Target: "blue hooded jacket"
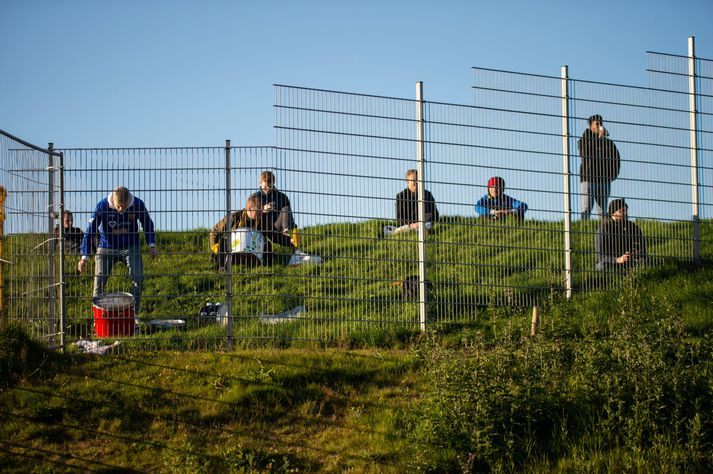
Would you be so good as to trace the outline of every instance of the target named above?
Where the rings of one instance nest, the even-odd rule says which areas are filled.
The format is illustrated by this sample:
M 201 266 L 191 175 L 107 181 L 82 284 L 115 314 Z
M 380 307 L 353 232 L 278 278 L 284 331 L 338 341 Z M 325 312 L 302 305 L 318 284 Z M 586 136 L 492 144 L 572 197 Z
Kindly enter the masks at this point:
M 142 200 L 130 194 L 128 204 L 125 210 L 121 213 L 117 211 L 113 203 L 113 193 L 97 204 L 82 241 L 82 256 L 87 256 L 91 254 L 91 244 L 96 234 L 101 235 L 98 248 L 117 249 L 125 249 L 140 245 L 138 222 L 144 230 L 146 242 L 149 246 L 155 246 L 155 239 L 154 224 L 145 205 Z
M 503 193 L 500 197 L 496 198 L 488 194 L 484 196 L 476 203 L 475 208 L 476 213 L 480 216 L 491 216 L 491 211 L 498 210 L 513 210 L 518 217 L 523 218 L 528 208 L 527 204 L 517 200 Z

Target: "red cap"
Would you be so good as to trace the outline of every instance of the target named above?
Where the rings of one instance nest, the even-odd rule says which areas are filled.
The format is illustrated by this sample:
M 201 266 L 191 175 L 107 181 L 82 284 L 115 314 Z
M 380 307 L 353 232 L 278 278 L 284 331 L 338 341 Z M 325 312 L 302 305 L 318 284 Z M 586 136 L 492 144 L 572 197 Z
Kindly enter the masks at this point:
M 505 185 L 504 179 L 496 176 L 497 177 L 491 177 L 488 181 L 487 187 L 504 187 Z

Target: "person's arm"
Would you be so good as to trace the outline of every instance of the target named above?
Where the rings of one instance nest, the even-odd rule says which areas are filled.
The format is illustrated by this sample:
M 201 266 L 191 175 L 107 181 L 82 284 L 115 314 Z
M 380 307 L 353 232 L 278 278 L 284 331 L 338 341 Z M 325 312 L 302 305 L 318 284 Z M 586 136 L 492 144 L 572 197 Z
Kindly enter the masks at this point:
M 149 248 L 149 253 L 152 258 L 156 256 L 158 252 L 156 245 L 154 222 L 151 218 L 148 210 L 143 202 L 139 200 L 140 208 L 137 216 L 143 228 L 146 241 Z
M 432 194 L 428 191 L 426 191 L 425 214 L 425 219 L 424 217 L 425 222 L 435 222 L 439 220 L 439 215 L 435 200 Z
M 525 213 L 528 209 L 528 208 L 527 204 L 523 202 L 513 198 L 512 199 L 511 213 L 519 217 L 524 217 Z
M 220 240 L 224 232 L 226 224 L 226 217 L 222 217 L 213 227 L 210 233 L 209 238 L 209 247 L 213 253 L 218 253 L 219 245 Z
M 479 216 L 484 217 L 490 216 L 491 210 L 489 204 L 488 196 L 484 196 L 476 203 L 475 208 L 476 212 Z
M 596 232 L 595 239 L 596 269 L 600 271 L 604 270 L 606 266 L 612 266 L 616 264 L 617 256 L 607 253 L 609 246 L 607 243 L 608 236 L 605 231 L 603 226 L 599 226 Z
M 407 216 L 408 212 L 407 207 L 408 204 L 406 199 L 404 198 L 404 194 L 405 193 L 401 192 L 396 195 L 395 209 L 396 219 L 400 225 L 407 223 Z
M 83 273 L 86 269 L 89 255 L 92 253 L 92 245 L 94 240 L 94 236 L 97 234 L 103 214 L 100 210 L 99 204 L 95 209 L 82 239 L 81 248 L 81 256 L 77 266 L 79 273 Z

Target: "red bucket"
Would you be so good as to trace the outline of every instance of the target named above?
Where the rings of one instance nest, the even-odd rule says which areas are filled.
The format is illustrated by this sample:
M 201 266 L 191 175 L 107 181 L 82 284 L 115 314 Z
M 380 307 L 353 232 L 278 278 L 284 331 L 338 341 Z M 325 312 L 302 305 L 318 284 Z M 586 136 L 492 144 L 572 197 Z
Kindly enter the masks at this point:
M 93 312 L 96 337 L 103 338 L 121 336 L 129 336 L 134 335 L 135 329 L 134 300 L 133 295 L 123 292 L 115 292 L 113 293 L 107 293 L 93 298 Z

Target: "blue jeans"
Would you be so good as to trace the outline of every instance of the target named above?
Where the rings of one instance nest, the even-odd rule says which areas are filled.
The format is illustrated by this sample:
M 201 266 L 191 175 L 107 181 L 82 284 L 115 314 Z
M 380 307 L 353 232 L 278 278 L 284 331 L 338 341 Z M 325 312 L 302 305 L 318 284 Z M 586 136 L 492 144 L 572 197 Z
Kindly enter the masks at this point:
M 602 217 L 606 216 L 607 212 L 608 201 L 611 189 L 611 182 L 601 182 L 603 183 L 583 181 L 580 184 L 580 197 L 581 219 L 584 220 L 589 220 L 595 201 L 599 209 L 599 216 Z
M 140 304 L 143 282 L 143 273 L 142 260 L 139 246 L 122 249 L 114 249 L 98 248 L 95 260 L 95 274 L 93 292 L 94 297 L 101 295 L 104 291 L 105 286 L 114 265 L 119 262 L 123 262 L 127 267 L 132 284 L 130 293 L 134 296 L 135 302 L 134 310 L 137 317 L 140 313 Z

